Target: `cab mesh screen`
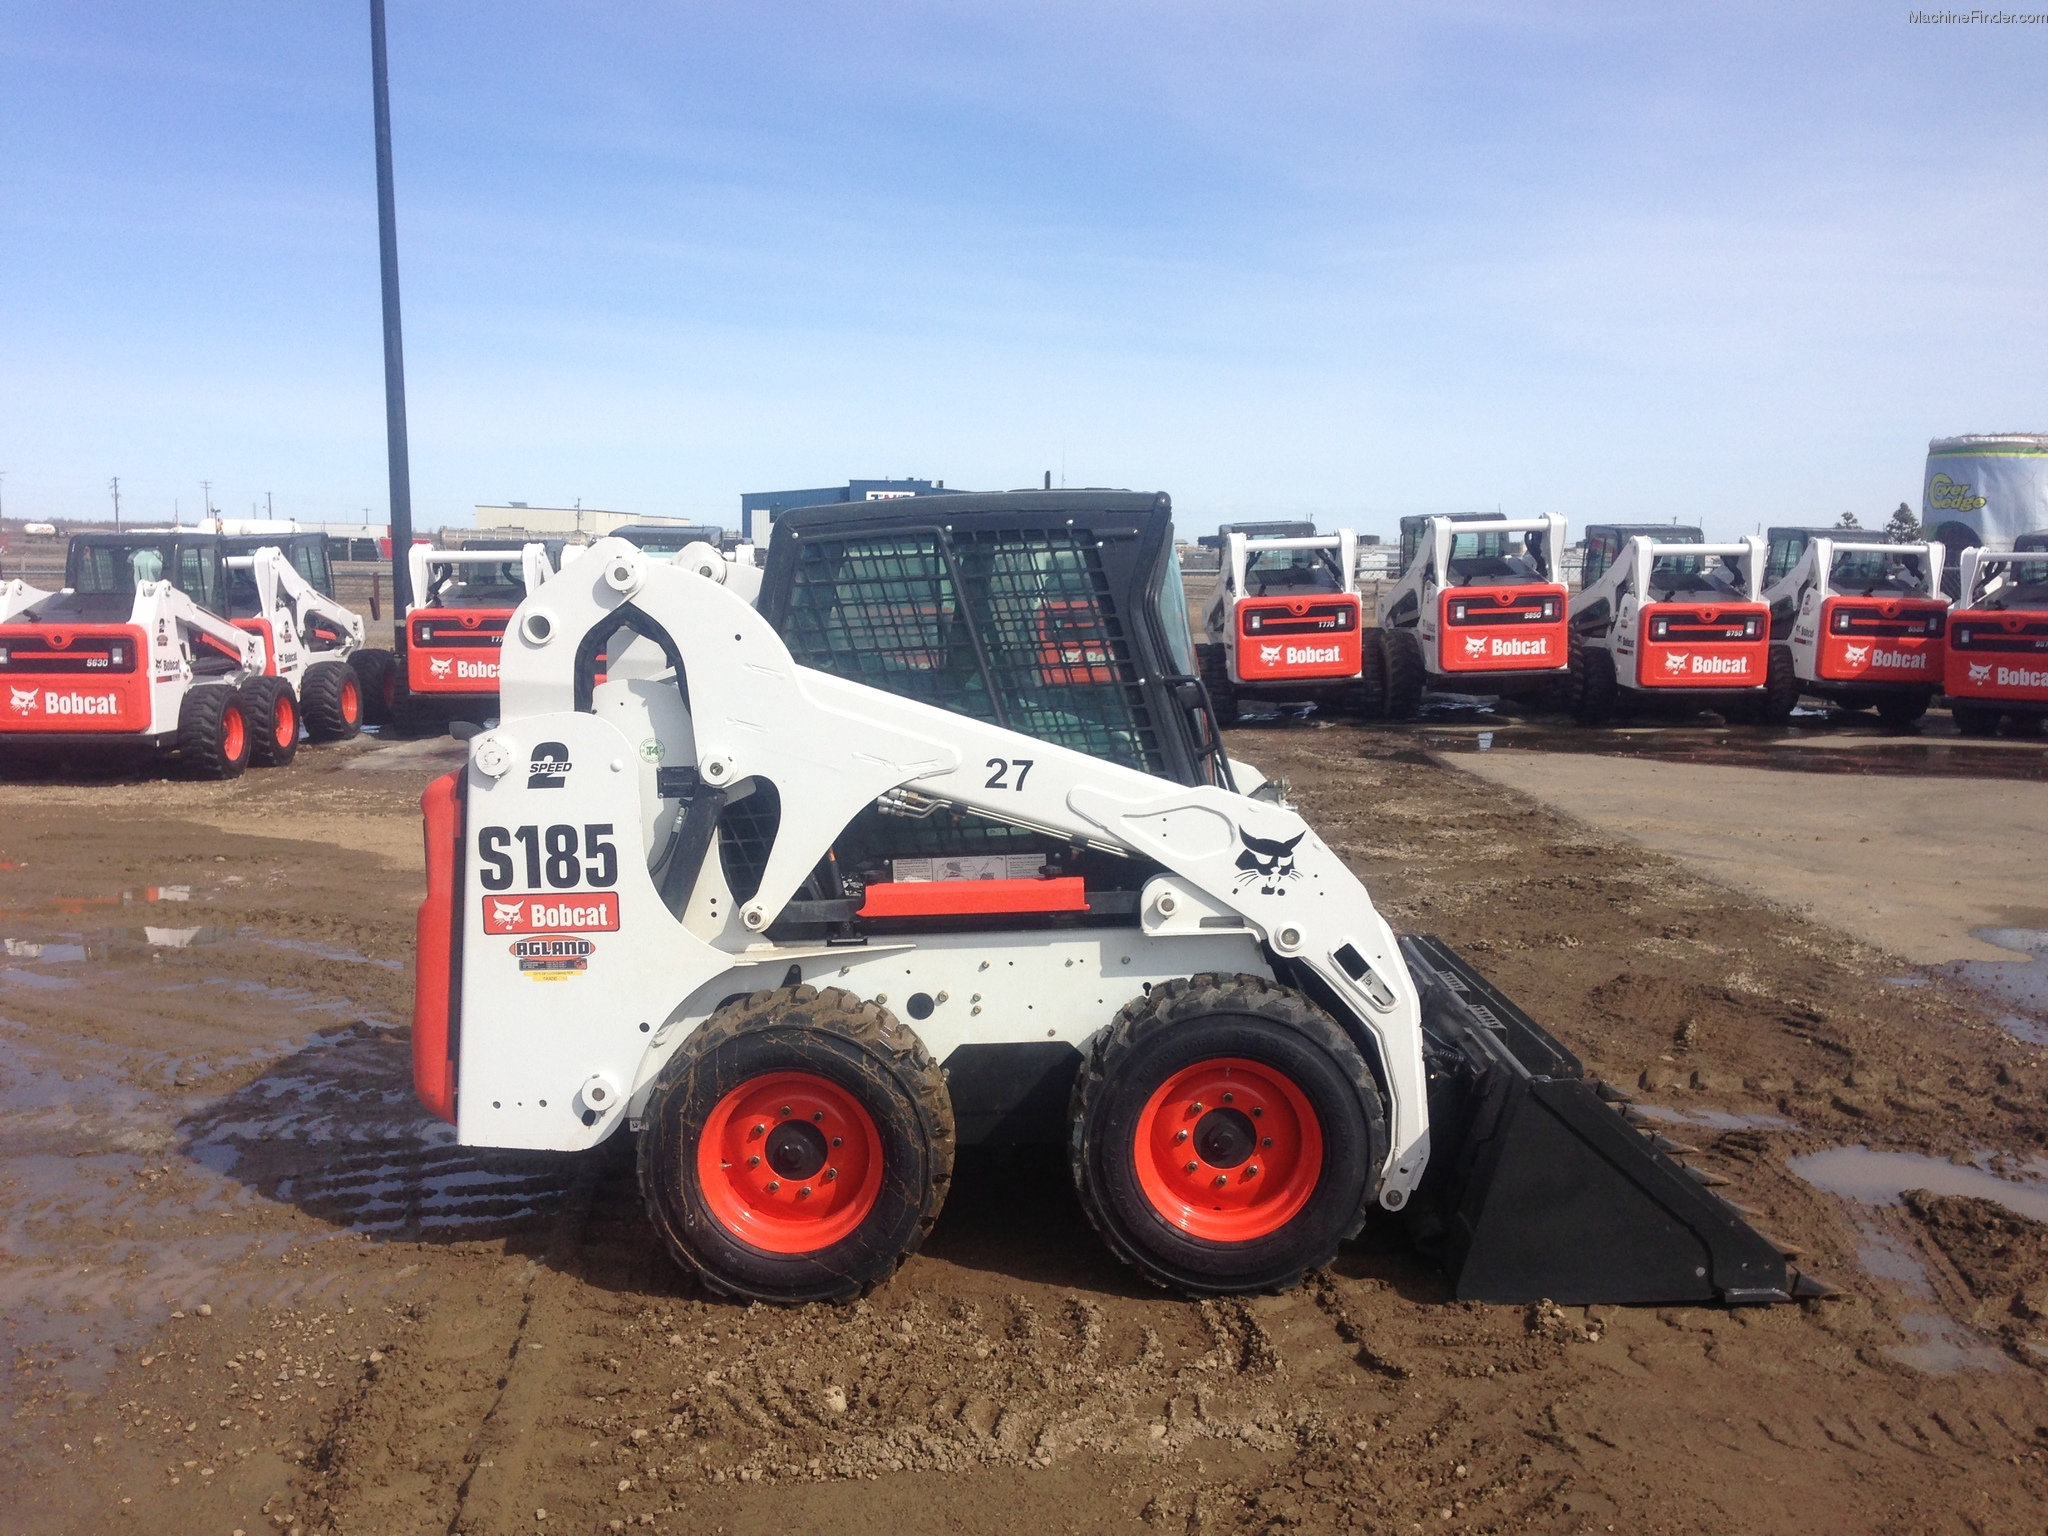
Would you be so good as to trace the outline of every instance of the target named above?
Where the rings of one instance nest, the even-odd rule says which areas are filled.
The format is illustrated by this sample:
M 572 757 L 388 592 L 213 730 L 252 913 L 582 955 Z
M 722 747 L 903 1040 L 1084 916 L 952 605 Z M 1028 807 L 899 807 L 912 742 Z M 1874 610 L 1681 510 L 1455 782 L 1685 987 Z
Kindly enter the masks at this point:
M 934 528 L 848 536 L 806 536 L 797 554 L 783 636 L 796 662 L 1144 771 L 1161 771 L 1161 751 L 1144 704 L 1133 642 L 1115 607 L 1093 535 L 1084 529 L 986 530 L 953 534 Z

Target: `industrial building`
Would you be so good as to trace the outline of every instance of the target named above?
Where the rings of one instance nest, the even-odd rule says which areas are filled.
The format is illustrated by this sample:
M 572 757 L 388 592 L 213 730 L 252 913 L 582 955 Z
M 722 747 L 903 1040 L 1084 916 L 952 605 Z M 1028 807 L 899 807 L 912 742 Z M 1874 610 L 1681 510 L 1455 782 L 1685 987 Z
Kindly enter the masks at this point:
M 794 508 L 947 493 L 944 480 L 934 481 L 915 479 L 866 479 L 849 481 L 847 485 L 773 492 L 744 493 L 741 499 L 741 537 L 752 541 L 756 534 L 754 519 L 756 512 L 767 513 L 766 525 L 758 531 L 763 542 L 768 538 L 774 523 L 783 513 Z
M 529 506 L 521 501 L 496 505 L 476 505 L 473 510 L 476 531 L 485 532 L 569 538 L 580 536 L 590 539 L 602 537 L 628 525 L 651 525 L 679 528 L 696 526 L 690 518 L 661 517 L 610 510 Z

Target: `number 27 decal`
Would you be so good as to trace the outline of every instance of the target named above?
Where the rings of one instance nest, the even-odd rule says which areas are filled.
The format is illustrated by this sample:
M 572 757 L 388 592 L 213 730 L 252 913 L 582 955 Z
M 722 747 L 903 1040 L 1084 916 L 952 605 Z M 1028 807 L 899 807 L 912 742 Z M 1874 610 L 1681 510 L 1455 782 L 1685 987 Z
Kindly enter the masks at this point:
M 1026 778 L 1035 760 L 1024 759 L 1012 760 L 997 757 L 988 759 L 984 765 L 993 770 L 984 787 L 995 789 L 1012 789 L 1023 792 Z M 1006 782 L 1006 776 L 1012 769 L 1016 770 L 1014 782 Z

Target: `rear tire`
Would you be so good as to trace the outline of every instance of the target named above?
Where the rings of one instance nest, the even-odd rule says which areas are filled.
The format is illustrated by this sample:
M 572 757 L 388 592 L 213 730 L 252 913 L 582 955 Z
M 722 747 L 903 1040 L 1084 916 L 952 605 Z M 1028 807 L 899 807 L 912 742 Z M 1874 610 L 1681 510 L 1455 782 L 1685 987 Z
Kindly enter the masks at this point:
M 1589 727 L 1604 726 L 1616 715 L 1619 700 L 1619 683 L 1612 655 L 1605 647 L 1590 645 L 1578 640 L 1571 651 L 1571 664 L 1575 679 L 1572 713 L 1578 724 Z
M 1388 1142 L 1381 1098 L 1361 1054 L 1334 1021 L 1304 997 L 1261 977 L 1206 974 L 1167 982 L 1122 1009 L 1110 1028 L 1098 1035 L 1075 1082 L 1070 1109 L 1070 1166 L 1083 1209 L 1111 1251 L 1156 1284 L 1196 1295 L 1285 1290 L 1335 1257 L 1339 1243 L 1359 1232 L 1373 1201 Z
M 1877 699 L 1876 708 L 1880 723 L 1893 730 L 1902 731 L 1914 726 L 1926 713 L 1932 696 L 1926 691 L 1882 695 Z
M 2037 714 L 2021 714 L 2015 713 L 2005 716 L 2005 735 L 2010 738 L 2034 738 L 2042 735 L 2044 727 L 2044 718 Z
M 210 780 L 226 780 L 240 777 L 248 765 L 251 741 L 240 690 L 218 683 L 189 689 L 181 706 L 177 740 L 180 761 L 188 776 Z
M 1384 712 L 1387 719 L 1412 720 L 1419 711 L 1426 679 L 1426 669 L 1419 639 L 1413 630 L 1404 628 L 1382 629 L 1382 642 L 1384 658 Z
M 1361 665 L 1359 678 L 1351 693 L 1352 708 L 1361 720 L 1379 720 L 1386 716 L 1385 659 L 1382 633 L 1376 629 L 1362 631 L 1360 638 Z
M 309 737 L 313 742 L 322 743 L 349 740 L 357 735 L 363 721 L 363 691 L 355 669 L 348 663 L 325 661 L 313 664 L 305 673 L 301 693 L 301 705 Z
M 1229 677 L 1227 649 L 1219 644 L 1205 644 L 1200 649 L 1200 665 L 1203 678 L 1219 728 L 1234 728 L 1240 723 L 1241 713 L 1237 688 Z
M 1788 722 L 1803 692 L 1789 645 L 1772 644 L 1769 651 L 1765 686 L 1754 707 L 1754 718 L 1759 725 L 1782 726 Z
M 250 679 L 241 689 L 241 701 L 250 739 L 249 762 L 253 767 L 280 767 L 289 765 L 295 757 L 298 746 L 301 722 L 299 706 L 289 681 L 281 677 L 264 676 Z
M 395 658 L 388 650 L 362 649 L 352 653 L 347 660 L 357 676 L 362 702 L 362 723 L 377 726 L 389 725 L 393 722 L 397 696 L 398 671 Z
M 721 1295 L 783 1304 L 853 1300 L 888 1278 L 924 1240 L 944 1203 L 952 1171 L 956 1132 L 944 1075 L 916 1035 L 886 1010 L 842 989 L 799 986 L 755 993 L 719 1009 L 664 1066 L 647 1105 L 639 1152 L 639 1182 L 652 1219 L 676 1262 Z
M 1950 711 L 1959 734 L 1968 737 L 1989 737 L 1996 734 L 2000 720 L 2000 711 L 1994 708 L 1959 704 L 1953 704 Z

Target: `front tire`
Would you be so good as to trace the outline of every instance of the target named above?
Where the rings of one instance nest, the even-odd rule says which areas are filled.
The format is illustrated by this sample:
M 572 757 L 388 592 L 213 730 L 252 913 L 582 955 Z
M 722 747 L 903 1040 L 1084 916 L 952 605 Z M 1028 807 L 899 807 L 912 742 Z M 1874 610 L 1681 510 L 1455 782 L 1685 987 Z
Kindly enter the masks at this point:
M 1156 1284 L 1196 1295 L 1285 1290 L 1334 1258 L 1340 1242 L 1359 1232 L 1375 1194 L 1388 1143 L 1381 1097 L 1361 1054 L 1334 1021 L 1300 994 L 1255 976 L 1205 974 L 1165 983 L 1126 1007 L 1096 1040 L 1076 1080 L 1070 1107 L 1070 1166 L 1084 1211 L 1111 1251 Z
M 888 1278 L 921 1244 L 939 1213 L 950 1183 L 956 1134 L 944 1076 L 915 1034 L 885 1009 L 838 988 L 799 986 L 754 993 L 718 1010 L 664 1066 L 649 1100 L 639 1150 L 639 1180 L 651 1217 L 676 1262 L 721 1295 L 783 1304 L 853 1300 Z
M 1571 654 L 1571 663 L 1574 676 L 1572 714 L 1578 724 L 1589 727 L 1605 726 L 1614 718 L 1619 702 L 1619 683 L 1612 653 L 1604 647 L 1581 642 L 1574 645 Z
M 223 781 L 240 777 L 248 765 L 251 742 L 240 689 L 212 683 L 189 689 L 181 706 L 177 740 L 180 761 L 189 777 Z
M 1241 721 L 1241 710 L 1237 690 L 1229 675 L 1227 651 L 1221 644 L 1206 644 L 1200 648 L 1200 666 L 1203 679 L 1219 728 L 1235 728 Z
M 1351 692 L 1353 708 L 1359 719 L 1368 721 L 1383 719 L 1387 713 L 1385 688 L 1386 668 L 1383 633 L 1376 629 L 1362 631 L 1360 638 L 1361 665 L 1359 678 Z
M 297 699 L 288 680 L 281 677 L 261 676 L 249 680 L 241 689 L 242 705 L 251 741 L 249 760 L 254 767 L 280 767 L 289 765 L 296 756 L 301 722 Z
M 2000 722 L 2001 712 L 1994 708 L 1960 704 L 1951 704 L 1951 713 L 1956 728 L 1962 736 L 1975 738 L 1990 737 L 1996 734 Z
M 309 667 L 304 676 L 301 693 L 301 705 L 310 739 L 318 744 L 355 738 L 363 722 L 363 691 L 355 669 L 344 662 L 322 661 Z

